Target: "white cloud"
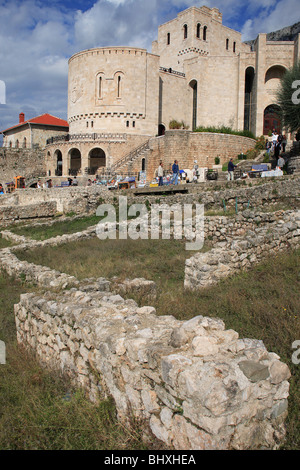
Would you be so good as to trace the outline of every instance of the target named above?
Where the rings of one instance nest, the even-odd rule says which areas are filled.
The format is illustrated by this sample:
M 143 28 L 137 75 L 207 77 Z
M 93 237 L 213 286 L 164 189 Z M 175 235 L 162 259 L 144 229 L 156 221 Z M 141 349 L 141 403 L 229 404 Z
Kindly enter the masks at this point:
M 142 47 L 151 50 L 152 41 L 157 38 L 157 29 L 159 25 L 174 18 L 179 11 L 194 5 L 199 7 L 203 5 L 219 8 L 223 16 L 223 24 L 243 32 L 243 39 L 254 39 L 259 32 L 269 32 L 294 23 L 300 20 L 299 0 L 224 0 L 101 0 L 89 1 L 77 0 L 62 2 L 58 0 L 0 0 L 0 80 L 6 81 L 6 105 L 0 105 L 0 129 L 16 123 L 20 111 L 25 110 L 28 118 L 46 112 L 66 118 L 67 108 L 67 85 L 68 59 L 74 53 L 87 48 L 118 45 Z

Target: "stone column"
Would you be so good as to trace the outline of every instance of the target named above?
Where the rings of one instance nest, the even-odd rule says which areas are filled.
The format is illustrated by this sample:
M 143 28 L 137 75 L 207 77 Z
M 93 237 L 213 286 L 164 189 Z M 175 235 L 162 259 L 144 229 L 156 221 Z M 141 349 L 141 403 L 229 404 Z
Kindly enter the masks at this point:
M 254 132 L 256 136 L 260 136 L 263 134 L 264 116 L 264 88 L 266 68 L 266 34 L 259 34 L 255 45 L 256 51 L 256 65 L 255 82 L 254 84 L 256 93 L 254 97 L 255 115 L 255 125 Z

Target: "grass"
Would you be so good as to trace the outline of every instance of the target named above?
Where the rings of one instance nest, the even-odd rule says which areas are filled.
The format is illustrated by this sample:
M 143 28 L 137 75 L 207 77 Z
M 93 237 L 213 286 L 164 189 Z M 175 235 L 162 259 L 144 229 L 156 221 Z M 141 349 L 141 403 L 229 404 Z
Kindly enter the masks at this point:
M 0 249 L 6 248 L 11 246 L 12 244 L 11 242 L 7 240 L 2 237 L 1 232 L 0 235 Z
M 59 220 L 50 225 L 46 224 L 42 224 L 34 226 L 29 225 L 25 226 L 13 227 L 9 228 L 12 232 L 18 235 L 22 235 L 33 239 L 38 241 L 42 241 L 53 237 L 79 232 L 84 230 L 91 226 L 96 225 L 100 219 L 95 215 L 85 217 L 72 219 Z
M 53 248 L 49 247 L 20 254 L 21 258 L 32 262 L 45 264 L 51 267 L 74 275 L 81 279 L 88 277 L 108 277 L 117 276 L 121 279 L 139 277 L 154 280 L 157 284 L 159 296 L 154 304 L 159 315 L 172 315 L 181 320 L 186 320 L 197 315 L 223 318 L 227 329 L 234 329 L 242 337 L 261 339 L 269 351 L 277 353 L 290 368 L 292 375 L 290 380 L 289 415 L 287 422 L 287 439 L 284 449 L 299 449 L 300 437 L 299 413 L 300 407 L 300 366 L 292 363 L 292 343 L 300 338 L 299 303 L 300 282 L 299 269 L 300 250 L 270 258 L 251 270 L 223 280 L 216 286 L 193 292 L 184 290 L 183 285 L 185 259 L 193 254 L 186 251 L 182 242 L 162 240 L 153 241 L 113 240 L 100 241 L 96 238 Z M 143 298 L 135 299 L 143 306 Z
M 85 396 L 81 390 L 74 389 L 66 378 L 42 368 L 34 357 L 17 344 L 13 310 L 13 305 L 18 302 L 21 293 L 30 291 L 30 287 L 24 285 L 18 280 L 9 279 L 0 272 L 0 339 L 6 343 L 6 365 L 0 365 L 0 450 L 121 450 L 125 449 L 142 450 L 146 448 L 141 439 L 141 423 L 135 422 L 132 430 L 125 429 L 117 420 L 115 407 L 112 399 L 104 400 L 98 405 L 92 404 Z M 148 448 L 155 448 L 156 442 L 150 443 Z

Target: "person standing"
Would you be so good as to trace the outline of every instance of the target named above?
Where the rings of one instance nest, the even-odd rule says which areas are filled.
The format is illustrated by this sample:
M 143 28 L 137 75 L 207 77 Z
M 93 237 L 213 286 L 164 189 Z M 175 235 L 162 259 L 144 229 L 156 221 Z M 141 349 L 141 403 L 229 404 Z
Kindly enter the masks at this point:
M 286 143 L 287 145 L 287 139 L 285 134 L 283 134 L 282 139 L 281 146 L 282 144 L 282 152 L 285 153 Z
M 230 160 L 228 164 L 228 173 L 227 177 L 228 181 L 233 181 L 234 179 L 234 169 L 236 166 L 233 162 L 233 158 L 230 158 Z
M 160 162 L 157 172 L 157 175 L 159 179 L 159 183 L 158 184 L 159 186 L 163 186 L 163 174 L 164 176 L 163 164 L 164 163 Z
M 173 180 L 173 184 L 177 185 L 178 184 L 179 168 L 178 162 L 179 161 L 175 160 L 173 166 L 172 164 Z

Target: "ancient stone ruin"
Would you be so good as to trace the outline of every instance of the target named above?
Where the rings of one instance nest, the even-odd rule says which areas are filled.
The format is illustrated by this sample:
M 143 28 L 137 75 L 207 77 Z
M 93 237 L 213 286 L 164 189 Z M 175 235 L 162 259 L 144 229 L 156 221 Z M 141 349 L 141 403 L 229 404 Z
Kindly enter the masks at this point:
M 151 433 L 169 448 L 194 450 L 203 449 L 276 449 L 284 439 L 288 404 L 290 370 L 275 353 L 267 350 L 260 339 L 240 338 L 237 332 L 227 329 L 223 321 L 217 318 L 199 316 L 187 321 L 180 321 L 171 316 L 158 316 L 151 302 L 155 295 L 155 285 L 152 280 L 138 279 L 115 283 L 103 278 L 80 281 L 74 277 L 45 267 L 22 261 L 17 258 L 17 250 L 62 243 L 96 236 L 96 226 L 82 232 L 58 237 L 40 242 L 16 235 L 8 230 L 1 231 L 3 237 L 14 241 L 15 245 L 1 250 L 0 267 L 10 275 L 22 278 L 40 287 L 36 293 L 23 294 L 15 308 L 15 314 L 18 342 L 33 350 L 45 366 L 69 375 L 76 386 L 83 387 L 92 401 L 109 396 L 113 396 L 119 418 L 129 425 L 131 415 L 144 422 L 145 435 Z M 300 210 L 264 212 L 246 209 L 243 202 L 241 211 L 234 217 L 221 216 L 207 217 L 205 221 L 205 234 L 214 244 L 209 252 L 192 254 L 186 262 L 185 287 L 195 289 L 215 283 L 221 278 L 242 269 L 248 269 L 267 256 L 299 245 L 300 225 Z M 264 198 L 279 197 L 284 185 L 278 184 L 276 193 L 271 183 L 268 187 L 256 187 L 257 202 L 261 205 Z M 147 292 L 148 305 L 141 307 L 128 297 L 133 290 Z M 285 193 L 297 198 L 297 186 L 286 182 Z M 206 193 L 206 197 L 216 198 L 220 195 Z M 232 194 L 225 201 L 235 200 L 237 196 Z

